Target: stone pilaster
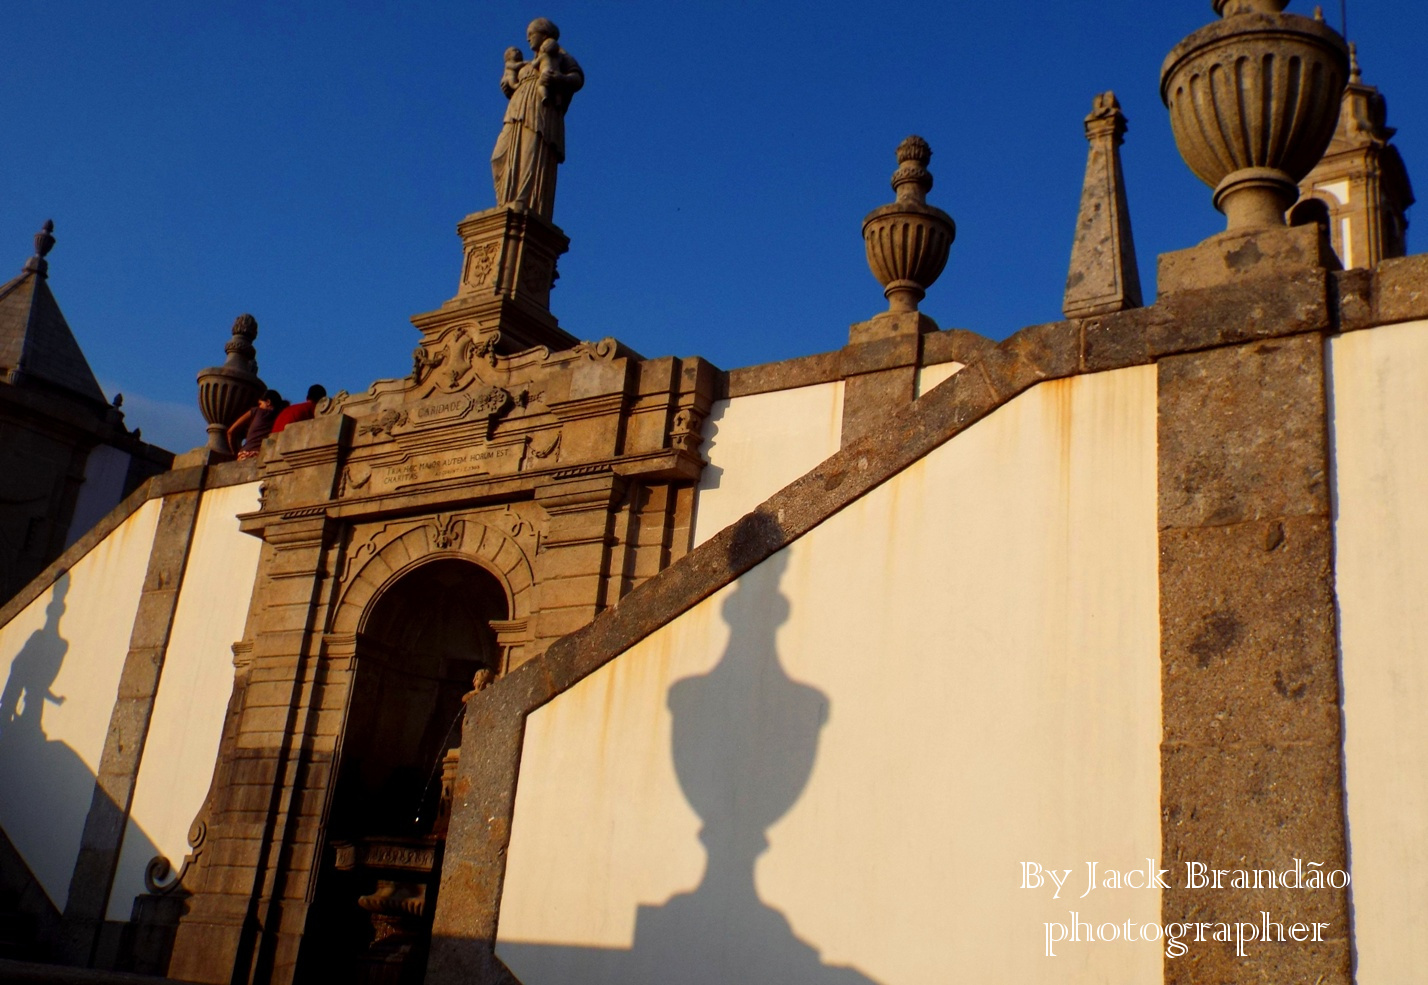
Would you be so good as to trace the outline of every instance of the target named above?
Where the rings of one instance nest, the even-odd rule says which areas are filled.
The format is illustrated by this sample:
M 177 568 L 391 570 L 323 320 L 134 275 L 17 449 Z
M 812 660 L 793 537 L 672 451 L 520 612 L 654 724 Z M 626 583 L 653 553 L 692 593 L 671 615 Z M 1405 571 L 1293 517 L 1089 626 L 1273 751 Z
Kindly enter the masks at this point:
M 174 474 L 184 483 L 165 496 L 159 519 L 104 748 L 63 915 L 66 958 L 72 963 L 90 965 L 99 943 L 162 671 L 199 508 L 202 469 Z
M 319 658 L 318 624 L 329 583 L 326 560 L 330 539 L 327 519 L 321 515 L 268 524 L 264 535 L 269 547 L 260 576 L 261 605 L 255 608 L 252 659 L 228 757 L 219 764 L 214 809 L 198 888 L 190 912 L 180 925 L 169 975 L 194 982 L 291 982 L 306 916 L 323 811 L 327 800 L 346 689 L 345 680 L 330 682 Z
M 1159 361 L 1159 500 L 1163 726 L 1162 769 L 1163 865 L 1172 870 L 1172 887 L 1162 898 L 1163 922 L 1255 922 L 1327 924 L 1322 943 L 1251 943 L 1240 956 L 1234 944 L 1192 939 L 1188 955 L 1165 961 L 1165 981 L 1177 985 L 1239 981 L 1308 981 L 1344 985 L 1351 983 L 1348 892 L 1187 888 L 1187 863 L 1200 862 L 1212 869 L 1293 869 L 1295 859 L 1322 863 L 1324 870 L 1347 869 L 1332 568 L 1333 546 L 1328 480 L 1324 342 L 1321 334 L 1311 333 L 1165 357 Z
M 462 757 L 453 792 L 453 806 L 438 900 L 434 918 L 427 982 L 485 985 L 519 985 L 494 952 L 501 894 L 504 881 L 526 714 L 524 696 L 507 687 L 498 698 L 485 698 L 470 701 L 463 726 L 462 749 L 480 749 L 480 755 Z
M 610 601 L 608 581 L 611 571 L 611 554 L 625 481 L 612 473 L 603 471 L 583 476 L 573 476 L 536 489 L 536 501 L 550 517 L 536 565 L 537 611 L 532 629 L 535 652 L 541 652 L 550 642 L 589 623 Z
M 845 447 L 864 435 L 874 431 L 894 413 L 910 404 L 917 397 L 917 379 L 921 358 L 922 334 L 939 331 L 936 322 L 919 312 L 887 312 L 851 327 L 849 343 L 842 352 L 842 371 L 845 377 L 842 416 L 841 445 Z

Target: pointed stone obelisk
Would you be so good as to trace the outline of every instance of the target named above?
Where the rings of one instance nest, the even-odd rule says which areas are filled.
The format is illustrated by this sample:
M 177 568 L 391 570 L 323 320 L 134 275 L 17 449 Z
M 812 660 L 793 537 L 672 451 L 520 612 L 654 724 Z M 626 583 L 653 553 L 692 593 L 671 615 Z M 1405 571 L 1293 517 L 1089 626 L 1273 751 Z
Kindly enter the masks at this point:
M 1082 318 L 1142 306 L 1141 291 L 1119 151 L 1128 124 L 1112 91 L 1095 96 L 1092 113 L 1085 119 L 1085 131 L 1090 147 L 1062 312 L 1069 318 Z

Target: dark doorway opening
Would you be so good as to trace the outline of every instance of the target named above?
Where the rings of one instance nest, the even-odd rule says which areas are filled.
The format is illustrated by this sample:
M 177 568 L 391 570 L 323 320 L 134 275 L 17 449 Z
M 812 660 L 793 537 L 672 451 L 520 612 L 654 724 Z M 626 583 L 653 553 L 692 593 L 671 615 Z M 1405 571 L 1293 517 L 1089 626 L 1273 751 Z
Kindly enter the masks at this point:
M 317 890 L 307 923 L 297 977 L 300 982 L 352 981 L 369 985 L 404 985 L 421 981 L 424 971 L 449 804 L 443 796 L 454 773 L 464 696 L 473 689 L 473 679 L 500 671 L 499 648 L 491 623 L 509 618 L 509 601 L 500 580 L 480 566 L 462 559 L 444 558 L 423 564 L 400 577 L 374 600 L 358 635 L 354 676 L 335 789 L 325 829 Z

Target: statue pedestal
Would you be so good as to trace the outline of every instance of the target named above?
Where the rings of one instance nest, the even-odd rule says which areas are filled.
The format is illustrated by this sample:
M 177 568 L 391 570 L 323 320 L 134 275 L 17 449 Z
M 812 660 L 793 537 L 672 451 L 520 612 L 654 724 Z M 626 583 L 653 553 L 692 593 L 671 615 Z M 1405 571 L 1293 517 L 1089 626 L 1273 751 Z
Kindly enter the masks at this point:
M 561 329 L 549 309 L 550 294 L 556 274 L 556 260 L 568 249 L 569 240 L 558 227 L 518 204 L 474 213 L 460 222 L 457 228 L 465 246 L 458 294 L 436 311 L 412 317 L 413 322 L 427 339 L 434 339 L 459 322 L 477 338 L 500 332 L 495 351 L 506 354 L 542 345 L 558 351 L 575 345 L 578 340 Z

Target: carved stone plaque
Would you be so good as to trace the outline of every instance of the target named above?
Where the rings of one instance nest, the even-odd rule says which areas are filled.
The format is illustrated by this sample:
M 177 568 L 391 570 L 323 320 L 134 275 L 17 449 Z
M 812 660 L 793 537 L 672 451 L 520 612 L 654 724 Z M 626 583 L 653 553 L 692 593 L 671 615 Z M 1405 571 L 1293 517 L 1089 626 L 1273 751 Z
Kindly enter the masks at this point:
M 498 445 L 484 443 L 461 449 L 406 456 L 401 462 L 372 468 L 372 493 L 379 493 L 451 478 L 519 473 L 527 444 L 523 438 L 516 442 Z
M 451 394 L 422 401 L 410 407 L 408 411 L 409 428 L 417 429 L 461 419 L 470 413 L 473 403 L 471 396 L 464 394 Z

